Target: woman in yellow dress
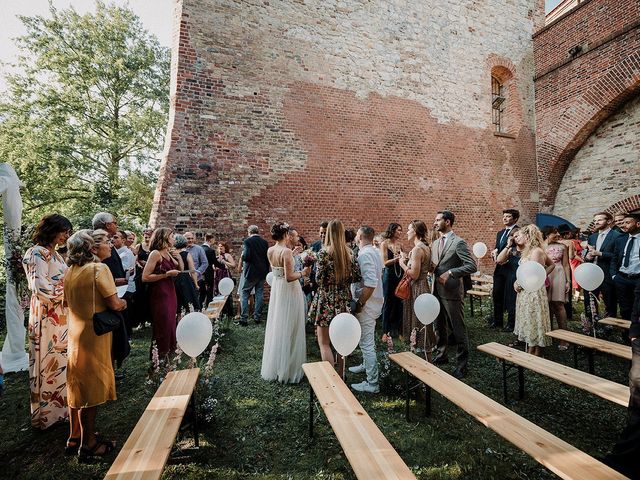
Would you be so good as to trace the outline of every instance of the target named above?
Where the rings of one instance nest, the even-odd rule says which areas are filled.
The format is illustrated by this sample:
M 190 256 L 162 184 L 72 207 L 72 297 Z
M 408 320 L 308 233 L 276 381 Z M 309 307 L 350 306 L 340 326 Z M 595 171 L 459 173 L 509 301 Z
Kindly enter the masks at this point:
M 98 406 L 116 398 L 115 378 L 111 357 L 112 332 L 97 337 L 93 327 L 93 314 L 109 309 L 119 311 L 126 309 L 126 302 L 118 297 L 114 280 L 107 266 L 100 262 L 111 255 L 111 248 L 106 230 L 82 230 L 73 235 L 68 241 L 68 261 L 69 268 L 65 281 L 65 299 L 68 305 L 69 318 L 68 365 L 67 373 L 68 399 L 70 410 L 70 437 L 67 443 L 67 452 L 71 449 L 74 443 L 81 445 L 78 454 L 81 461 L 94 457 L 106 455 L 114 449 L 116 443 L 103 441 L 96 437 L 95 420 Z
M 70 233 L 72 226 L 68 219 L 58 214 L 51 214 L 42 218 L 35 230 L 33 238 L 35 245 L 27 250 L 22 261 L 31 292 L 28 335 L 29 341 L 29 371 L 31 414 L 31 423 L 34 428 L 45 429 L 60 421 L 64 421 L 68 417 L 66 378 L 67 356 L 67 327 L 63 299 L 64 278 L 67 267 L 62 257 L 56 250 L 57 245 L 64 245 Z

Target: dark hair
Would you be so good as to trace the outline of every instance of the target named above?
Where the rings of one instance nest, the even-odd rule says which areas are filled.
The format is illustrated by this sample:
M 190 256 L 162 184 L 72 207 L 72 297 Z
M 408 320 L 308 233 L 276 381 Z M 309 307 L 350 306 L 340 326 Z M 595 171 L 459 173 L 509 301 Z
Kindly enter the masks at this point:
M 328 227 L 328 223 L 330 222 L 324 221 L 322 223 L 321 221 L 320 227 L 327 229 L 326 228 Z
M 169 238 L 173 233 L 173 229 L 166 227 L 160 227 L 155 229 L 150 240 L 150 251 L 157 250 L 163 250 L 169 246 Z
M 423 242 L 428 245 L 428 240 L 427 238 L 428 234 L 428 230 L 426 225 L 424 221 L 418 220 L 413 220 L 411 223 L 415 232 L 417 237 Z M 437 212 L 440 213 L 442 212 Z
M 514 209 L 506 209 L 501 213 L 506 214 L 510 214 L 516 220 L 518 220 L 520 216 L 520 212 L 518 210 Z
M 230 253 L 230 248 L 228 242 L 223 241 L 219 241 L 218 243 L 217 241 L 218 246 L 222 245 L 224 247 L 225 251 L 225 253 Z
M 210 242 L 209 241 L 214 239 L 214 234 L 210 233 L 206 233 L 204 238 L 206 242 Z
M 290 227 L 287 223 L 283 222 L 277 222 L 272 225 L 270 232 L 273 240 L 277 241 L 282 239 L 290 231 Z
M 571 231 L 571 229 L 568 224 L 564 223 L 565 224 L 560 224 L 557 228 L 558 234 L 559 232 L 562 236 L 563 235 L 566 233 L 570 233 Z
M 604 211 L 600 212 L 598 212 L 593 215 L 594 217 L 600 215 L 604 216 L 607 220 L 607 221 L 611 221 L 613 220 L 613 216 L 611 213 Z
M 398 223 L 393 222 L 388 225 L 387 230 L 383 233 L 383 237 L 386 239 L 391 239 L 396 232 L 402 226 Z
M 301 236 L 299 236 L 299 241 L 300 243 L 303 247 L 303 249 L 307 249 L 308 244 L 307 243 L 305 239 Z
M 445 221 L 449 221 L 451 226 L 454 226 L 455 216 L 452 211 L 446 210 L 442 210 L 444 211 L 438 211 L 437 213 L 442 215 L 442 217 Z
M 627 213 L 626 215 L 625 213 L 625 218 L 631 218 L 635 220 L 636 222 L 640 222 L 640 213 Z
M 60 233 L 72 230 L 72 223 L 65 217 L 56 213 L 53 214 L 47 215 L 42 218 L 36 227 L 32 238 L 34 243 L 41 246 L 48 246 L 55 238 Z
M 362 225 L 359 229 L 361 237 L 372 242 L 374 237 L 375 237 L 375 230 L 371 227 L 366 225 Z
M 354 240 L 356 236 L 356 232 L 354 229 L 350 228 L 345 230 L 345 240 L 347 244 L 350 244 Z
M 558 228 L 554 226 L 549 225 L 545 226 L 540 230 L 545 240 L 553 233 L 558 233 Z

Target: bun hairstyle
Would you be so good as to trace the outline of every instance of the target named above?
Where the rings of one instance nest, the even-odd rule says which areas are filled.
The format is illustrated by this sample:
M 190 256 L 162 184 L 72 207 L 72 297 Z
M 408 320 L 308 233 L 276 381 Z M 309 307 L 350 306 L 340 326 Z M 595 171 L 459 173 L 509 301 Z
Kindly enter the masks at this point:
M 290 225 L 285 222 L 277 222 L 272 225 L 270 232 L 273 240 L 278 241 L 284 238 L 288 234 L 290 230 Z

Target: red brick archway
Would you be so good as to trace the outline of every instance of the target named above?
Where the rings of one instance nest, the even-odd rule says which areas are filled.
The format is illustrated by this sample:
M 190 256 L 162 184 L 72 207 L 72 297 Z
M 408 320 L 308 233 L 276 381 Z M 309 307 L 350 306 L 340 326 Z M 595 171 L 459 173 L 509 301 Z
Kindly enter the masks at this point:
M 537 156 L 541 210 L 551 210 L 563 177 L 570 163 L 581 146 L 602 123 L 628 101 L 640 92 L 640 51 L 636 51 L 612 68 L 572 102 L 556 119 L 551 128 L 547 129 L 545 134 L 537 138 Z
M 613 204 L 604 210 L 614 215 L 619 212 L 632 212 L 640 210 L 640 194 L 636 194 L 628 197 Z M 593 229 L 593 222 L 591 222 L 588 227 L 589 231 Z

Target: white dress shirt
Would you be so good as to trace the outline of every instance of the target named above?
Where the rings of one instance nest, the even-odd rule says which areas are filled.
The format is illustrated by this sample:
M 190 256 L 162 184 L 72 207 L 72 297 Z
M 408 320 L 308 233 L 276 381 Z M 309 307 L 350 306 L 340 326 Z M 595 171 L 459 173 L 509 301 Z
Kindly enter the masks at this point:
M 623 264 L 619 271 L 628 275 L 636 275 L 640 274 L 640 232 L 634 235 L 629 237 L 625 246 L 624 251 L 623 260 Z M 630 253 L 629 264 L 626 268 L 624 265 L 624 258 L 626 258 L 629 245 L 631 238 L 634 238 L 633 246 Z
M 375 288 L 369 300 L 384 301 L 382 278 L 383 267 L 382 258 L 378 249 L 377 249 L 370 244 L 360 248 L 357 260 L 360 267 L 362 280 L 359 282 L 351 284 L 351 291 L 354 299 L 359 299 L 362 293 L 364 287 Z

